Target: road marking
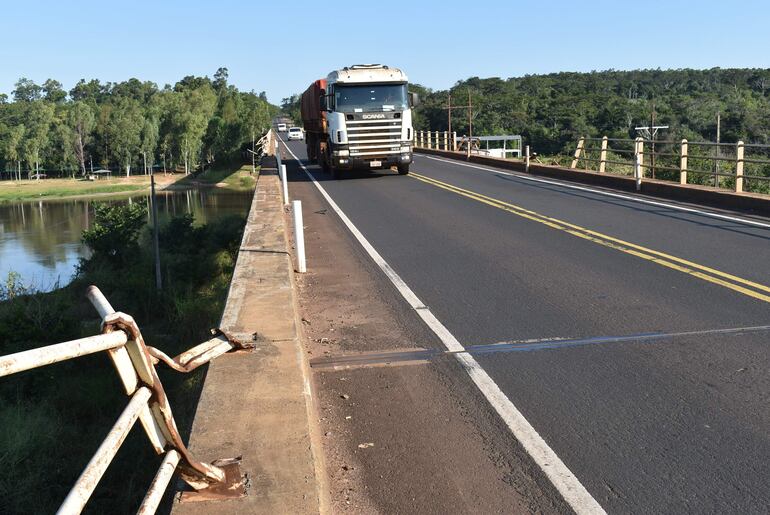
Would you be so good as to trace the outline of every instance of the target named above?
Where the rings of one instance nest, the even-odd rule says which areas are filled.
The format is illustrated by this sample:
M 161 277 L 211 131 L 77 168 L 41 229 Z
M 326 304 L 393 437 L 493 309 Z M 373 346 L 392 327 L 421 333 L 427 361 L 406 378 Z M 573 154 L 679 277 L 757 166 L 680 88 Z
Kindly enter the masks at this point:
M 456 165 L 495 173 L 533 182 L 549 184 L 571 189 L 578 190 L 625 200 L 692 213 L 722 220 L 726 220 L 743 224 L 762 228 L 766 229 L 770 229 L 770 223 L 716 213 L 699 209 L 658 201 L 648 199 L 636 196 L 616 193 L 598 189 L 552 180 L 529 176 L 524 174 L 514 173 L 508 172 L 494 168 L 469 164 L 449 159 L 444 159 L 426 155 L 419 155 L 425 158 Z
M 465 348 L 454 336 L 433 314 L 369 242 L 296 156 L 289 147 L 284 146 L 293 157 L 327 202 L 381 270 L 390 280 L 405 300 L 441 341 L 448 350 L 455 352 L 455 356 L 493 408 L 501 417 L 513 434 L 575 512 L 579 514 L 602 514 L 606 513 L 603 509 L 521 413 L 493 380 L 472 356 L 462 352 Z
M 759 291 L 770 293 L 770 287 L 668 254 L 638 245 L 551 217 L 475 192 L 468 190 L 413 172 L 410 177 L 428 184 L 483 203 L 581 238 L 640 258 L 732 290 L 762 301 L 770 303 L 770 296 Z
M 593 345 L 603 345 L 611 343 L 645 343 L 698 336 L 729 335 L 741 335 L 770 331 L 770 325 L 758 326 L 674 332 L 669 333 L 657 332 L 627 335 L 580 338 L 554 338 L 507 341 L 488 344 L 466 346 L 464 350 L 459 352 L 475 355 L 497 353 L 531 352 L 579 347 Z M 311 368 L 342 368 L 359 367 L 386 364 L 427 363 L 431 360 L 456 354 L 455 352 L 438 349 L 410 349 L 408 350 L 378 351 L 315 358 L 309 361 Z

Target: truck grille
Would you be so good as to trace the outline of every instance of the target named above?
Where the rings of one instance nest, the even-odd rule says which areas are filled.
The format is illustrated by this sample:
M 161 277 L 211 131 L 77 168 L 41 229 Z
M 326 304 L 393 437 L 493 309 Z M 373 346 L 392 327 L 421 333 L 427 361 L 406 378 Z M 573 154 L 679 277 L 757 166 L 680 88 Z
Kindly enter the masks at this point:
M 383 120 L 347 120 L 347 131 L 349 147 L 351 157 L 358 156 L 365 156 L 370 159 L 400 153 L 402 126 L 401 119 L 387 119 Z

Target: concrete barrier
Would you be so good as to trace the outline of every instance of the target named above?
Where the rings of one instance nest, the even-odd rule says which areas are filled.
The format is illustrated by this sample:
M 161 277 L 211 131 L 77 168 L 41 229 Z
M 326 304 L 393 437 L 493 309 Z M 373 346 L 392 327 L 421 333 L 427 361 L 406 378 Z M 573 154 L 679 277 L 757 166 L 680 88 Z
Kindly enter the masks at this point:
M 694 203 L 721 208 L 748 212 L 770 216 L 770 196 L 751 193 L 739 193 L 714 189 L 710 187 L 688 184 L 682 184 L 659 180 L 644 178 L 640 193 L 657 197 Z M 636 181 L 634 177 L 579 170 L 562 167 L 529 163 L 529 174 L 600 186 L 632 192 L 636 192 Z M 414 148 L 416 153 L 438 156 L 456 160 L 525 173 L 527 168 L 524 161 L 472 155 L 469 162 L 465 153 L 422 148 Z

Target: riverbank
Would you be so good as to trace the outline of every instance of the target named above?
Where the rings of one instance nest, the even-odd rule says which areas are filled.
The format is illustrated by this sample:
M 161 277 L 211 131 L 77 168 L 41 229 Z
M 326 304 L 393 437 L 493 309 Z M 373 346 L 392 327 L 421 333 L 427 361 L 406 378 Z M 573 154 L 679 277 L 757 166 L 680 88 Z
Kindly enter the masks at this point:
M 89 181 L 78 179 L 53 179 L 10 181 L 0 181 L 0 203 L 45 199 L 52 199 L 103 196 L 119 194 L 144 192 L 150 190 L 150 176 L 139 175 L 128 177 L 103 178 L 96 181 Z M 187 188 L 191 186 L 204 186 L 220 188 L 236 191 L 248 191 L 254 188 L 255 180 L 251 173 L 251 164 L 247 165 L 234 165 L 211 169 L 196 175 L 167 174 L 155 173 L 155 180 L 158 190 Z
M 0 356 L 99 333 L 99 318 L 83 295 L 88 285 L 97 284 L 116 309 L 135 316 L 146 342 L 173 356 L 210 337 L 209 328 L 216 327 L 224 306 L 246 218 L 241 215 L 228 215 L 198 226 L 188 214 L 172 218 L 162 225 L 159 236 L 164 289 L 156 290 L 153 272 L 154 256 L 149 232 L 146 227 L 147 203 L 143 200 L 124 205 L 103 205 L 92 213 L 93 223 L 83 236 L 91 255 L 82 261 L 76 278 L 67 286 L 48 292 L 32 291 L 12 277 L 0 285 Z M 4 423 L 0 438 L 0 467 L 15 473 L 0 479 L 0 513 L 53 513 L 127 401 L 111 365 L 102 355 L 86 356 L 8 378 L 0 383 L 0 418 Z M 160 460 L 147 444 L 146 436 L 136 429 L 129 435 L 87 506 L 94 512 L 115 512 L 115 506 L 137 506 Z M 157 370 L 173 408 L 179 430 L 186 439 L 206 372 L 206 366 L 185 375 L 161 367 Z

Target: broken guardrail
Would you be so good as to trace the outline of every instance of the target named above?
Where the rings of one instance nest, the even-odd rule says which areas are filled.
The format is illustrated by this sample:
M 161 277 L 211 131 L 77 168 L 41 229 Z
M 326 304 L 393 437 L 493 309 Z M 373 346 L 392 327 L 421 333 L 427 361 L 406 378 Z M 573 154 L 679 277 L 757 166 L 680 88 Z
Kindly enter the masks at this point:
M 59 514 L 75 514 L 81 512 L 133 425 L 139 420 L 157 454 L 164 456 L 159 468 L 139 509 L 139 514 L 150 514 L 155 512 L 175 471 L 201 498 L 212 499 L 239 497 L 245 495 L 245 482 L 240 472 L 240 458 L 220 459 L 209 464 L 198 461 L 186 447 L 179 433 L 167 398 L 154 366 L 161 361 L 178 372 L 188 372 L 227 352 L 252 347 L 219 330 L 207 341 L 173 358 L 158 350 L 145 344 L 138 326 L 131 316 L 115 311 L 97 287 L 90 286 L 86 295 L 102 318 L 102 334 L 20 352 L 0 357 L 0 377 L 99 352 L 107 352 L 130 399 L 128 404 L 81 474 L 58 510 Z

